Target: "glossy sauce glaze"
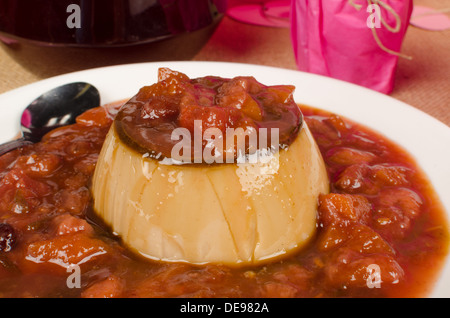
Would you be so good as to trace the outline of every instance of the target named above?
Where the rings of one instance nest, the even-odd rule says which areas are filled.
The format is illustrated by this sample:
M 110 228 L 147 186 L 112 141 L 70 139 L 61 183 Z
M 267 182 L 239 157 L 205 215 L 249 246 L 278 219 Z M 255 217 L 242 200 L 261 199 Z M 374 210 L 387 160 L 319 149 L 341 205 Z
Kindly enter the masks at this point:
M 292 97 L 294 87 L 289 85 L 267 86 L 258 82 L 252 77 L 236 77 L 232 79 L 210 76 L 193 79 L 189 79 L 185 74 L 167 69 L 159 69 L 158 83 L 144 87 L 129 101 L 122 108 L 119 112 L 114 123 L 117 132 L 123 142 L 141 153 L 148 153 L 150 157 L 160 160 L 164 158 L 171 158 L 171 151 L 179 141 L 172 138 L 172 132 L 178 128 L 185 128 L 193 136 L 197 128 L 203 134 L 207 128 L 218 128 L 225 140 L 228 129 L 242 128 L 243 130 L 252 129 L 258 134 L 261 128 L 267 129 L 268 139 L 271 140 L 271 128 L 278 129 L 279 145 L 288 146 L 297 136 L 303 120 L 302 115 Z M 201 122 L 201 127 L 195 127 L 196 121 Z M 207 146 L 207 142 L 203 141 L 203 149 Z M 190 156 L 194 159 L 194 149 Z M 246 144 L 247 153 L 250 145 Z
M 117 104 L 91 110 L 80 116 L 75 125 L 57 129 L 46 135 L 42 142 L 13 151 L 0 157 L 0 295 L 4 297 L 289 297 L 397 297 L 426 296 L 438 276 L 448 251 L 448 228 L 445 214 L 431 186 L 413 160 L 400 148 L 382 136 L 360 125 L 323 111 L 301 106 L 304 118 L 316 139 L 326 163 L 333 193 L 319 197 L 318 232 L 307 248 L 282 260 L 261 266 L 236 268 L 218 265 L 195 266 L 182 263 L 166 263 L 147 260 L 127 250 L 111 232 L 93 217 L 90 189 L 92 176 L 98 155 L 117 110 Z M 79 287 L 69 286 L 67 269 L 77 263 L 81 274 Z M 369 275 L 378 271 L 383 282 L 377 287 L 377 281 Z

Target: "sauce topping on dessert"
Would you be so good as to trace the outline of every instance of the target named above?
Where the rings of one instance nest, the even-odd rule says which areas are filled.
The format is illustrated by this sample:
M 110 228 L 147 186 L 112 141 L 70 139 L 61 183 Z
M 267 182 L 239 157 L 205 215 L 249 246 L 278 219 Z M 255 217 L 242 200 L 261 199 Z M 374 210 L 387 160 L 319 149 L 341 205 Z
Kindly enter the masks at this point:
M 150 86 L 143 87 L 133 98 L 124 105 L 118 114 L 115 121 L 116 130 L 122 141 L 141 153 L 149 153 L 150 157 L 158 159 L 171 158 L 171 151 L 179 141 L 171 136 L 175 128 L 186 128 L 193 136 L 196 128 L 196 121 L 202 126 L 198 127 L 200 135 L 208 128 L 219 129 L 224 137 L 228 128 L 254 129 L 258 133 L 261 128 L 266 128 L 270 143 L 271 128 L 277 128 L 279 142 L 281 146 L 288 145 L 295 139 L 301 128 L 302 120 L 302 115 L 292 96 L 295 87 L 289 85 L 267 86 L 258 82 L 252 77 L 236 77 L 232 79 L 210 76 L 194 79 L 190 79 L 182 73 L 163 68 L 159 70 L 158 82 Z M 203 141 L 203 148 L 207 145 L 207 141 Z M 192 158 L 195 151 L 191 151 Z

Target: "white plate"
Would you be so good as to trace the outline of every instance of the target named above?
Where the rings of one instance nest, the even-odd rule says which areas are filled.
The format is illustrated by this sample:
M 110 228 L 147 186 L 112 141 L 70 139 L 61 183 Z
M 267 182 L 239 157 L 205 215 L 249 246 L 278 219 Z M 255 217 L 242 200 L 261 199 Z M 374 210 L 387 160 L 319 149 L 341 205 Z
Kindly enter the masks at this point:
M 224 77 L 231 77 L 241 75 L 251 75 L 264 84 L 270 85 L 283 84 L 296 85 L 295 98 L 297 102 L 334 112 L 363 124 L 381 133 L 399 144 L 411 154 L 432 182 L 448 214 L 450 213 L 450 128 L 436 119 L 408 105 L 380 93 L 341 81 L 297 71 L 246 64 L 207 62 L 156 62 L 115 66 L 82 71 L 59 76 L 37 82 L 0 95 L 0 142 L 5 142 L 18 134 L 21 112 L 30 102 L 44 92 L 62 84 L 77 81 L 90 82 L 99 89 L 103 104 L 133 96 L 141 86 L 152 84 L 157 80 L 157 68 L 166 67 L 186 73 L 190 77 L 213 75 Z M 450 297 L 450 258 L 447 263 L 430 297 Z

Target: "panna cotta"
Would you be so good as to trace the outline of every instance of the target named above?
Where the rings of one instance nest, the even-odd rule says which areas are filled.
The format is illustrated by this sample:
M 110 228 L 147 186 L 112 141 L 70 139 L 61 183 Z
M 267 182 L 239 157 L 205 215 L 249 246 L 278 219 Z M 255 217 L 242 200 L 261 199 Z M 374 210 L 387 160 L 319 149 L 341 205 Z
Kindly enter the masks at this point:
M 196 264 L 217 263 L 232 265 L 256 264 L 277 258 L 304 247 L 314 235 L 316 227 L 318 196 L 329 192 L 329 182 L 325 166 L 318 148 L 292 96 L 295 87 L 289 85 L 265 86 L 252 77 L 239 77 L 228 79 L 213 76 L 191 79 L 184 74 L 167 69 L 160 69 L 157 83 L 144 87 L 120 109 L 106 138 L 98 160 L 93 179 L 92 190 L 95 211 L 130 248 L 154 260 L 187 262 Z

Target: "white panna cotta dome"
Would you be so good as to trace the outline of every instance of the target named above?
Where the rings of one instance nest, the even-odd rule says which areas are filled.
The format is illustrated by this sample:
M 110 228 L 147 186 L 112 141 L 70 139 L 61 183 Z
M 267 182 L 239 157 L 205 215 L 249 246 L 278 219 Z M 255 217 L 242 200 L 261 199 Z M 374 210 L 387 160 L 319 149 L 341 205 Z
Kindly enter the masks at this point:
M 258 264 L 298 250 L 306 245 L 315 233 L 318 195 L 329 192 L 329 183 L 324 163 L 318 148 L 309 130 L 292 98 L 293 87 L 261 85 L 252 78 L 224 79 L 213 77 L 190 80 L 184 74 L 163 69 L 156 84 L 144 88 L 122 108 L 110 129 L 100 154 L 94 175 L 92 189 L 95 211 L 130 248 L 154 260 L 187 262 L 196 264 L 217 263 L 232 265 Z M 203 120 L 206 126 L 224 129 L 218 117 L 240 126 L 275 128 L 280 118 L 280 148 L 256 162 L 204 163 L 168 164 L 168 139 L 160 136 L 179 124 L 188 129 L 192 119 Z M 159 115 L 149 119 L 148 114 Z M 231 149 L 225 147 L 224 153 Z

